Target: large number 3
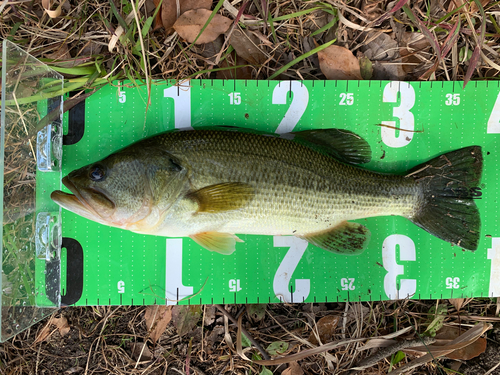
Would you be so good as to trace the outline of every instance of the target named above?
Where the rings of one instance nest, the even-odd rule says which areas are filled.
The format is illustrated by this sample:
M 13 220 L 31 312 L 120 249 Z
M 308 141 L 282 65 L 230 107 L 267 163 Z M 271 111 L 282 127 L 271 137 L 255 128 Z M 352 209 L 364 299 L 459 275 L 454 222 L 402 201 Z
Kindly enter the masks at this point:
M 398 99 L 398 93 L 400 96 L 400 105 L 393 108 L 393 116 L 399 119 L 399 128 L 396 121 L 382 121 L 383 124 L 388 126 L 382 127 L 381 134 L 382 140 L 387 146 L 395 148 L 403 147 L 409 144 L 413 137 L 414 131 L 414 116 L 411 110 L 415 103 L 415 92 L 413 88 L 409 83 L 395 82 L 390 82 L 385 87 L 383 93 L 383 102 L 397 103 Z M 399 135 L 395 134 L 398 129 Z
M 384 278 L 384 290 L 389 299 L 410 298 L 416 291 L 417 284 L 415 279 L 400 279 L 400 288 L 398 288 L 398 276 L 405 274 L 404 273 L 404 266 L 399 264 L 398 263 L 396 257 L 396 248 L 399 244 L 399 257 L 401 261 L 416 261 L 416 256 L 415 245 L 411 238 L 404 235 L 394 234 L 387 237 L 384 241 L 382 247 L 383 265 L 387 273 Z

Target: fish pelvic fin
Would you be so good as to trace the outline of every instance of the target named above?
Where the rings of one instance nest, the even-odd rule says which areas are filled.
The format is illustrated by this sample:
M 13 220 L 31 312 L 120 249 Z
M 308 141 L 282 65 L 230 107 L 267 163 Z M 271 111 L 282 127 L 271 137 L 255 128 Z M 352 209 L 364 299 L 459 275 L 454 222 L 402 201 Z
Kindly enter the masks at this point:
M 294 136 L 294 141 L 313 149 L 333 157 L 342 162 L 350 164 L 362 164 L 367 163 L 371 160 L 372 152 L 369 143 L 358 135 L 348 130 L 336 129 L 318 129 L 316 130 L 308 130 L 292 133 Z
M 471 146 L 444 154 L 429 161 L 417 166 L 408 172 L 406 178 L 412 178 L 422 187 L 423 195 L 422 202 L 413 217 L 408 217 L 411 221 L 433 235 L 441 239 L 467 250 L 475 251 L 478 246 L 481 225 L 479 211 L 473 199 L 477 191 L 481 178 L 483 163 L 482 148 L 478 146 Z
M 246 206 L 254 198 L 254 188 L 247 184 L 235 182 L 233 183 L 222 183 L 208 186 L 188 194 L 188 197 L 192 199 L 198 203 L 198 208 L 197 213 L 215 213 L 240 209 Z
M 217 232 L 204 232 L 189 236 L 192 239 L 198 244 L 208 250 L 216 252 L 224 255 L 228 255 L 232 254 L 235 250 L 235 246 L 236 242 L 244 242 L 233 234 Z
M 371 234 L 368 228 L 358 223 L 343 221 L 332 229 L 326 231 L 304 235 L 301 237 L 313 245 L 334 253 L 345 255 L 360 255 L 366 248 L 370 240 Z

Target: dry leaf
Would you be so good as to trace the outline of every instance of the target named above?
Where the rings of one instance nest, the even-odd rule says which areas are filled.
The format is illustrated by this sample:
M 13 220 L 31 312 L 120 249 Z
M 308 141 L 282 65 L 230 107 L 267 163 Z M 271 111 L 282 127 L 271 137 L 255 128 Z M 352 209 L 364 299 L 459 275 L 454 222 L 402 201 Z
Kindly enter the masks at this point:
M 468 360 L 472 358 L 476 357 L 483 353 L 486 349 L 487 342 L 485 338 L 480 337 L 475 341 L 469 345 L 463 348 L 456 350 L 450 353 L 445 356 L 450 359 L 463 360 Z M 446 326 L 440 330 L 436 336 L 436 339 L 443 340 L 454 340 L 460 336 L 466 330 L 462 329 L 461 331 L 458 327 Z
M 384 14 L 384 10 L 382 7 L 382 2 L 379 0 L 362 0 L 361 6 L 361 10 L 364 17 L 365 17 L 369 20 L 372 21 L 378 18 L 383 14 Z
M 339 46 L 331 45 L 318 53 L 320 68 L 328 80 L 362 80 L 359 63 L 355 56 L 347 49 Z
M 67 0 L 62 0 L 62 1 L 55 10 L 50 10 L 51 6 L 51 1 L 49 0 L 42 0 L 42 5 L 45 11 L 50 18 L 55 18 L 59 17 L 62 11 L 62 6 L 65 2 Z
M 54 318 L 52 324 L 56 326 L 57 330 L 58 329 L 61 336 L 64 336 L 69 333 L 70 329 L 70 327 L 66 318 L 67 317 L 62 316 L 59 318 Z
M 177 0 L 163 0 L 162 8 L 160 13 L 161 15 L 161 21 L 167 33 L 172 33 L 174 24 L 178 17 Z M 211 9 L 212 4 L 213 0 L 179 0 L 179 16 L 186 12 L 190 10 L 197 9 Z
M 67 374 L 71 374 L 79 372 L 84 370 L 85 369 L 79 366 L 75 366 L 70 368 L 63 373 Z
M 228 59 L 223 60 L 218 66 L 222 68 L 227 68 L 235 66 L 239 66 L 244 65 L 241 67 L 218 71 L 216 75 L 217 79 L 255 79 L 252 74 L 253 70 L 251 66 L 244 66 L 248 64 L 240 56 L 235 56 L 237 62 L 234 64 L 228 61 Z
M 145 343 L 137 342 L 131 344 L 131 353 L 133 358 L 138 361 L 146 361 L 150 360 L 154 357 L 153 356 L 151 352 Z
M 54 48 L 56 50 L 53 52 L 49 53 L 45 53 L 44 56 L 45 58 L 53 60 L 68 60 L 72 58 L 70 53 L 69 52 L 68 46 L 67 44 L 63 42 Z
M 55 318 L 53 314 L 46 324 L 40 331 L 34 341 L 34 344 L 41 342 L 45 340 L 55 332 L 55 329 L 59 330 L 60 336 L 64 336 L 69 333 L 70 329 L 67 319 L 63 316 Z
M 294 361 L 290 363 L 289 367 L 282 372 L 282 375 L 303 375 L 304 373 L 302 369 L 299 364 L 295 361 Z
M 465 301 L 465 299 L 463 298 L 453 298 L 455 299 L 450 299 L 448 300 L 455 308 L 457 312 L 461 309 Z
M 314 330 L 310 335 L 308 341 L 315 345 L 319 345 L 319 343 L 316 335 L 318 335 L 321 342 L 321 344 L 325 344 L 331 340 L 336 330 L 340 317 L 332 315 L 327 315 L 319 320 L 314 328 Z
M 267 304 L 248 304 L 246 307 L 246 311 L 248 315 L 253 322 L 257 322 L 262 320 L 265 316 L 267 307 Z
M 154 21 L 153 31 L 155 31 L 163 27 L 162 18 L 162 12 L 165 1 L 166 0 L 163 0 L 162 7 L 163 8 L 159 10 L 157 14 Z M 155 8 L 156 9 L 160 3 L 162 1 L 160 0 L 153 0 Z
M 402 38 L 402 47 L 398 49 L 402 60 L 402 68 L 405 73 L 415 76 L 419 76 L 428 68 L 421 62 L 425 61 L 424 55 L 430 50 L 430 44 L 427 38 L 421 33 L 414 32 L 410 33 L 405 31 Z
M 475 13 L 479 10 L 475 2 L 473 1 L 469 2 L 465 0 L 451 0 L 448 7 L 448 12 L 451 12 L 459 7 L 463 4 L 466 3 L 466 5 L 459 11 L 463 13 L 467 12 L 471 14 Z M 484 8 L 490 1 L 488 0 L 481 0 L 480 2 Z
M 388 35 L 383 33 L 369 32 L 367 35 L 366 39 L 368 43 L 360 49 L 372 63 L 373 69 L 372 79 L 377 80 L 402 80 L 405 78 L 406 74 L 402 67 L 401 62 L 398 43 Z
M 419 351 L 426 354 L 397 369 L 393 370 L 394 374 L 397 375 L 402 374 L 416 367 L 435 359 L 440 356 L 446 356 L 453 352 L 469 346 L 479 339 L 482 334 L 493 327 L 490 323 L 479 323 L 462 334 L 452 341 L 446 340 L 446 345 L 431 345 L 413 348 L 409 350 L 403 350 L 407 352 Z
M 233 47 L 238 55 L 239 56 L 248 62 L 253 65 L 262 65 L 267 59 L 266 55 L 262 51 L 259 47 L 260 41 L 259 37 L 255 35 L 249 30 L 247 29 L 244 31 L 236 29 L 231 33 L 230 43 Z
M 194 328 L 198 322 L 201 316 L 201 306 L 195 306 L 177 305 L 172 307 L 172 321 L 177 330 L 178 336 L 183 336 Z
M 170 322 L 172 318 L 172 306 L 167 306 L 151 305 L 146 308 L 145 314 L 145 318 L 148 331 L 150 331 L 150 337 L 154 344 L 156 343 L 163 333 Z
M 193 45 L 192 51 L 206 58 L 208 63 L 215 65 L 217 64 L 217 59 L 220 58 L 219 53 L 223 46 L 224 40 L 222 36 L 219 36 L 212 42 L 199 45 Z
M 212 12 L 205 9 L 194 9 L 186 12 L 179 17 L 173 26 L 180 36 L 190 43 L 197 42 L 194 44 L 200 44 L 212 42 L 221 34 L 227 31 L 232 22 L 229 18 L 216 14 L 199 37 L 198 36 L 200 32 L 208 20 Z
M 360 57 L 359 56 L 359 60 L 361 76 L 366 80 L 370 80 L 373 74 L 373 65 L 371 61 L 366 57 L 364 55 Z M 362 54 L 361 51 L 360 54 Z

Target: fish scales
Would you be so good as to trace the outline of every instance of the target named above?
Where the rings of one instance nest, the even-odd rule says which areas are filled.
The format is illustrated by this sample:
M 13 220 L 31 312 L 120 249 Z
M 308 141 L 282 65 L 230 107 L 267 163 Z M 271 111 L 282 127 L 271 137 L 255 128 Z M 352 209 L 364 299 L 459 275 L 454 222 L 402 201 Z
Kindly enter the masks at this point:
M 395 215 L 410 216 L 416 207 L 419 197 L 419 189 L 414 182 L 401 176 L 383 175 L 343 164 L 328 156 L 301 145 L 282 138 L 245 133 L 220 131 L 188 132 L 168 133 L 150 141 L 159 144 L 190 167 L 190 182 L 193 189 L 222 182 L 246 182 L 255 188 L 255 198 L 243 209 L 229 213 L 198 215 L 197 221 L 199 229 L 256 234 L 302 234 L 326 230 L 342 221 L 382 215 Z M 195 223 L 191 222 L 185 231 L 192 231 Z

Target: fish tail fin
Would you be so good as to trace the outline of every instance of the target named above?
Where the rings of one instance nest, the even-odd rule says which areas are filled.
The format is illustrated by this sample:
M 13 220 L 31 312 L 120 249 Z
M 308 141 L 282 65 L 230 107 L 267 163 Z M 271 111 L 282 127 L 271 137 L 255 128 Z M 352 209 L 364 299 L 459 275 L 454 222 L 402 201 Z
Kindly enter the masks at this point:
M 468 250 L 475 251 L 478 246 L 481 225 L 479 212 L 473 197 L 480 195 L 479 183 L 481 178 L 483 162 L 481 147 L 477 146 L 471 146 L 447 153 L 419 165 L 408 172 L 406 178 L 412 178 L 422 187 L 423 195 L 422 203 L 413 216 L 409 218 L 413 223 L 439 238 Z

